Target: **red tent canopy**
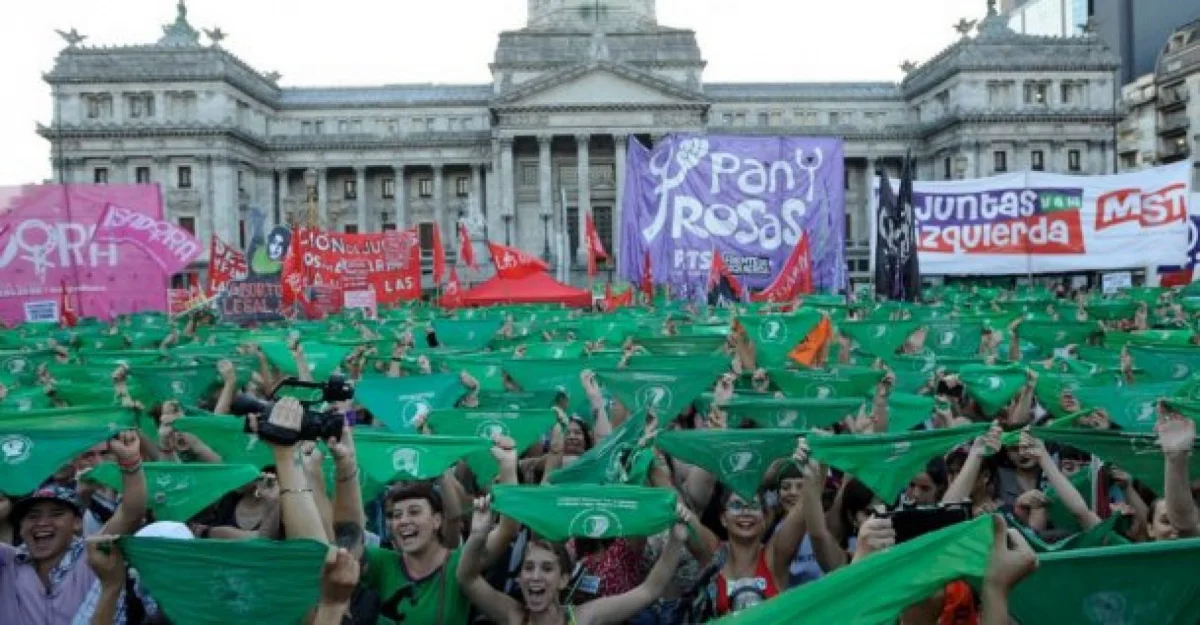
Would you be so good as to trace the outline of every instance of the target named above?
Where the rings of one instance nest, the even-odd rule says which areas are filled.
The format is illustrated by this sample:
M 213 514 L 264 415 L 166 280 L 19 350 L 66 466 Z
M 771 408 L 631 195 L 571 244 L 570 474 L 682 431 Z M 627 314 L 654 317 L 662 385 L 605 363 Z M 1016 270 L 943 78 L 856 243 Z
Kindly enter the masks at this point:
M 506 304 L 541 303 L 557 303 L 577 307 L 589 307 L 592 303 L 592 295 L 587 291 L 568 286 L 555 280 L 548 273 L 540 272 L 518 279 L 508 279 L 497 277 L 461 293 L 461 306 L 482 306 Z

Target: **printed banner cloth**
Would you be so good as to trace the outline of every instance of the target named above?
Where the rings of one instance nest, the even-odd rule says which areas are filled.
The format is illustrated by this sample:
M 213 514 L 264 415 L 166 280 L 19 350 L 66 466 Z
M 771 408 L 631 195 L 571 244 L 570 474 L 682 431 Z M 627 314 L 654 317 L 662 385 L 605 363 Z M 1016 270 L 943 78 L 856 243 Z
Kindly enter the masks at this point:
M 654 284 L 668 283 L 684 292 L 704 292 L 714 253 L 719 253 L 732 274 L 744 285 L 759 289 L 768 287 L 783 270 L 794 248 L 807 241 L 813 287 L 832 290 L 844 285 L 845 214 L 843 144 L 838 138 L 672 135 L 650 151 L 637 142 L 629 143 L 620 251 L 622 278 L 641 285 L 648 254 Z
M 93 241 L 98 243 L 131 244 L 143 251 L 162 268 L 165 275 L 172 275 L 189 264 L 202 252 L 202 245 L 192 234 L 173 224 L 160 218 L 147 215 L 137 210 L 109 204 L 101 216 L 93 235 Z
M 534 486 L 500 485 L 493 488 L 494 506 L 497 511 L 530 527 L 536 535 L 552 541 L 563 541 L 573 537 L 596 539 L 652 536 L 670 527 L 676 520 L 677 493 L 670 489 L 615 485 L 593 486 L 578 484 L 566 486 Z

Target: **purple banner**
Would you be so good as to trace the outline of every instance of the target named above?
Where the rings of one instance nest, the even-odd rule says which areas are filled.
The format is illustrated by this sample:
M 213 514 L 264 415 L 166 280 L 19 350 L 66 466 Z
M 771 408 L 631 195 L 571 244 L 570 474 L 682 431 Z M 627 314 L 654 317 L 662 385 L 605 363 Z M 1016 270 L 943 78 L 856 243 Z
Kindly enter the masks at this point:
M 839 289 L 845 287 L 845 175 L 842 140 L 832 138 L 762 137 L 670 135 L 651 152 L 634 140 L 629 145 L 621 230 L 620 263 L 622 277 L 640 284 L 648 253 L 654 282 L 680 288 L 706 285 L 714 252 L 720 253 L 727 267 L 743 284 L 759 290 L 768 286 L 785 265 L 792 250 L 803 237 L 809 237 L 814 287 L 821 289 Z

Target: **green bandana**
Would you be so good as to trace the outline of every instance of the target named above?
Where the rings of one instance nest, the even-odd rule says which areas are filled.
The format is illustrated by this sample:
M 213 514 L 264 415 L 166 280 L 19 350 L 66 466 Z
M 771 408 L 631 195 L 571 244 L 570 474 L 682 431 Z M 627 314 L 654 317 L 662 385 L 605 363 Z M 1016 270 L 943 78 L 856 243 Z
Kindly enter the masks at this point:
M 482 410 L 530 410 L 545 409 L 553 406 L 559 391 L 498 392 L 480 391 L 477 409 Z
M 210 365 L 177 366 L 138 366 L 132 370 L 131 377 L 145 388 L 152 403 L 174 400 L 187 405 L 196 405 L 207 395 L 211 393 L 218 384 L 218 374 L 215 367 Z
M 857 399 L 810 399 L 776 398 L 769 396 L 736 396 L 721 407 L 729 416 L 729 427 L 736 428 L 739 419 L 750 419 L 757 427 L 764 428 L 795 430 L 807 430 L 819 428 L 829 428 L 850 416 L 855 416 L 864 402 Z M 707 412 L 711 403 L 711 396 L 696 401 L 702 411 Z
M 1069 345 L 1083 345 L 1093 336 L 1102 332 L 1099 324 L 1094 321 L 1067 321 L 1033 321 L 1023 322 L 1018 329 L 1018 333 L 1021 339 L 1034 345 L 1044 354 L 1053 354 L 1054 350 Z
M 839 370 L 824 371 L 810 370 L 799 370 L 795 371 L 774 369 L 768 371 L 772 382 L 776 386 L 788 397 L 824 400 L 829 399 L 859 399 L 873 393 L 878 382 L 884 375 L 883 371 L 858 367 L 846 367 Z
M 586 360 L 569 360 L 565 361 L 514 359 L 503 362 L 503 369 L 524 392 L 541 391 L 557 391 L 565 393 L 569 400 L 570 413 L 585 417 L 590 422 L 592 413 L 590 404 L 580 380 L 581 371 L 592 368 L 596 365 Z
M 932 417 L 935 406 L 934 398 L 927 396 L 895 391 L 890 394 L 888 401 L 888 431 L 894 433 L 909 431 L 923 424 Z M 868 408 L 870 408 L 873 400 L 868 400 Z
M 503 325 L 503 321 L 499 319 L 486 319 L 484 320 L 439 320 L 432 322 L 439 344 L 443 347 L 448 348 L 471 350 L 479 350 L 486 346 L 493 338 Z
M 493 507 L 500 513 L 528 526 L 535 535 L 553 542 L 561 542 L 570 538 L 609 539 L 623 537 L 643 537 L 652 536 L 671 527 L 676 521 L 677 496 L 673 489 L 615 485 L 595 486 L 573 484 L 569 486 L 533 486 L 497 485 L 493 490 Z
M 21 414 L 21 418 L 0 418 L 0 492 L 10 496 L 26 494 L 34 490 L 45 480 L 77 456 L 97 443 L 107 440 L 122 430 L 133 427 L 133 414 L 127 411 L 108 409 L 35 411 Z M 63 416 L 62 424 L 45 418 L 50 413 L 58 413 Z M 25 419 L 25 415 L 43 415 Z
M 1200 373 L 1200 348 L 1147 347 L 1129 346 L 1129 352 L 1132 357 L 1134 366 L 1145 373 L 1150 381 L 1166 382 L 1171 381 L 1184 381 L 1194 374 Z
M 882 322 L 860 321 L 846 321 L 839 324 L 837 328 L 838 332 L 852 339 L 860 351 L 878 357 L 885 357 L 894 356 L 907 340 L 920 326 L 919 322 L 911 321 L 890 321 Z
M 1156 435 L 1109 430 L 1037 428 L 1034 433 L 1041 439 L 1067 445 L 1091 453 L 1106 462 L 1111 463 L 1143 482 L 1159 495 L 1163 494 L 1164 470 L 1164 457 L 1158 444 Z M 1194 477 L 1200 475 L 1200 454 L 1192 453 L 1189 475 Z
M 355 443 L 358 451 L 357 458 L 360 469 L 375 483 L 385 485 L 397 480 L 423 480 L 435 478 L 459 460 L 480 452 L 488 452 L 492 446 L 492 442 L 476 437 L 428 436 L 412 434 L 394 434 L 359 428 L 355 430 Z
M 960 369 L 959 377 L 965 385 L 967 394 L 978 402 L 985 415 L 995 415 L 1006 407 L 1013 398 L 1017 396 L 1026 383 L 1026 374 L 1023 368 L 1015 365 L 1003 366 L 967 365 Z
M 490 442 L 496 436 L 512 437 L 519 455 L 523 453 L 552 429 L 556 421 L 556 414 L 552 409 L 515 412 L 468 410 L 435 410 L 429 416 L 427 424 L 434 434 L 441 436 L 470 437 L 479 437 Z M 467 457 L 467 463 L 482 485 L 490 483 L 497 474 L 498 466 L 489 449 Z
M 55 352 L 51 350 L 41 350 L 39 351 L 6 351 L 0 352 L 0 376 L 21 384 L 29 385 L 37 383 L 37 370 L 39 365 L 52 363 L 55 359 Z
M 355 400 L 370 411 L 376 419 L 386 425 L 389 430 L 400 433 L 413 431 L 412 422 L 419 412 L 450 408 L 463 396 L 465 390 L 457 374 L 434 374 L 434 375 L 373 378 L 362 380 L 355 390 Z
M 798 622 L 798 615 L 803 615 L 803 622 L 845 625 L 874 625 L 895 622 L 906 608 L 926 599 L 951 582 L 963 579 L 981 579 L 986 572 L 993 542 L 992 517 L 984 516 L 972 521 L 958 524 L 892 547 L 814 582 L 805 584 L 778 597 L 715 622 L 719 625 L 763 625 Z
M 530 359 L 553 360 L 578 360 L 584 356 L 584 344 L 580 342 L 569 343 L 565 342 L 542 342 L 527 344 L 524 357 Z
M 146 478 L 150 508 L 156 520 L 185 522 L 229 492 L 244 486 L 258 478 L 259 470 L 255 466 L 243 464 L 239 465 L 198 463 L 144 462 L 143 467 Z M 83 477 L 120 492 L 124 483 L 117 464 L 103 463 L 90 471 Z
M 969 322 L 953 320 L 930 322 L 925 324 L 928 329 L 925 344 L 934 354 L 963 357 L 973 357 L 980 353 L 983 325 L 979 322 Z
M 641 412 L 652 408 L 660 420 L 664 422 L 673 419 L 706 390 L 712 388 L 715 376 L 711 377 L 661 371 L 654 372 L 621 370 L 597 372 L 597 379 L 600 384 L 614 395 L 630 412 Z
M 269 445 L 260 441 L 255 434 L 245 432 L 244 419 L 220 415 L 208 415 L 206 416 L 186 416 L 175 421 L 171 426 L 178 431 L 192 434 L 200 439 L 219 456 L 224 464 L 248 464 L 260 469 L 275 463 L 274 455 Z
M 1190 539 L 1041 554 L 1037 570 L 1013 589 L 1009 603 L 1009 611 L 1015 621 L 1025 625 L 1057 625 L 1068 623 L 1124 624 L 1129 623 L 1193 623 L 1200 619 L 1200 579 L 1184 572 L 1200 568 L 1200 541 Z
M 636 344 L 646 349 L 651 355 L 684 357 L 695 356 L 710 356 L 719 352 L 727 340 L 722 336 L 688 335 L 690 336 L 637 337 Z
M 1157 415 L 1157 399 L 1172 396 L 1180 385 L 1176 383 L 1160 383 L 1158 384 L 1137 384 L 1130 386 L 1117 387 L 1113 386 L 1085 388 L 1080 388 L 1074 391 L 1075 396 L 1083 407 L 1089 409 L 1102 409 L 1106 411 L 1111 421 L 1125 431 L 1134 432 L 1153 433 Z
M 924 470 L 929 461 L 946 453 L 958 445 L 969 441 L 985 432 L 989 427 L 986 423 L 940 430 L 861 435 L 811 436 L 807 438 L 813 458 L 854 476 L 873 491 L 883 502 L 892 503 L 907 485 L 910 479 Z
M 637 478 L 632 469 L 639 454 L 648 451 L 639 449 L 638 445 L 645 431 L 646 414 L 642 412 L 632 416 L 609 436 L 582 455 L 571 465 L 553 472 L 550 476 L 550 481 L 555 484 L 602 484 L 625 483 Z
M 38 387 L 19 389 L 8 389 L 4 399 L 0 401 L 0 413 L 21 413 L 30 411 L 51 409 L 53 405 L 51 399 L 42 388 Z
M 319 381 L 326 381 L 331 374 L 342 368 L 345 360 L 352 351 L 351 347 L 326 343 L 318 341 L 302 341 L 306 363 L 314 380 Z M 270 364 L 288 376 L 298 376 L 298 371 L 294 356 L 286 342 L 270 342 L 259 345 Z
M 657 435 L 656 446 L 666 453 L 702 468 L 746 500 L 753 500 L 759 490 L 764 476 L 774 461 L 791 457 L 797 446 L 797 433 L 789 430 L 750 429 L 746 430 L 677 430 L 663 432 Z
M 1130 544 L 1129 540 L 1123 536 L 1121 532 L 1126 531 L 1130 524 L 1128 518 L 1118 514 L 1114 514 L 1089 530 L 1077 533 L 1053 543 L 1048 543 L 1042 540 L 1034 531 L 1011 518 L 1009 522 L 1010 527 L 1014 527 L 1023 534 L 1035 552 L 1044 553 Z
M 270 541 L 260 539 L 245 541 L 205 540 L 122 537 L 118 543 L 130 566 L 138 571 L 139 579 L 175 625 L 228 625 L 234 623 L 299 623 L 316 604 L 320 595 L 320 582 L 328 547 L 311 540 Z
M 790 315 L 746 315 L 737 317 L 737 322 L 744 327 L 747 337 L 756 345 L 756 358 L 758 366 L 767 367 L 781 367 L 789 362 L 788 354 L 799 344 L 805 340 L 821 321 L 822 317 L 819 311 L 811 309 L 801 309 Z
M 1087 305 L 1086 309 L 1089 319 L 1104 321 L 1114 321 L 1126 319 L 1132 319 L 1136 314 L 1138 307 L 1138 303 L 1133 301 L 1112 300 L 1114 301 L 1107 301 L 1095 302 Z

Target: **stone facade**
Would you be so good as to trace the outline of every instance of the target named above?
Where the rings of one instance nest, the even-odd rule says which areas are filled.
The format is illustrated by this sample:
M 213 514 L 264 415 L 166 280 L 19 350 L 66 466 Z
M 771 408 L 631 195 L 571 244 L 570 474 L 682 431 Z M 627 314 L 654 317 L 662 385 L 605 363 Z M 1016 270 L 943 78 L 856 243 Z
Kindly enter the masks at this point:
M 51 142 L 55 172 L 68 181 L 157 182 L 163 185 L 168 213 L 206 239 L 212 233 L 233 244 L 243 241 L 251 208 L 259 207 L 273 224 L 315 216 L 326 228 L 362 232 L 418 225 L 427 243 L 433 222 L 450 242 L 456 220 L 465 220 L 475 238 L 509 242 L 578 271 L 582 266 L 582 218 L 590 211 L 610 252 L 621 216 L 625 147 L 630 140 L 648 144 L 672 132 L 826 135 L 845 137 L 849 264 L 852 277 L 866 277 L 869 224 L 866 206 L 872 171 L 882 168 L 896 173 L 906 150 L 912 149 L 923 179 L 963 178 L 1037 167 L 1053 172 L 1108 173 L 1115 167 L 1116 59 L 1093 37 L 1054 38 L 1017 35 L 991 5 L 976 31 L 960 23 L 961 39 L 924 64 L 905 64 L 907 75 L 901 83 L 804 83 L 726 84 L 703 82 L 705 63 L 693 32 L 658 25 L 654 0 L 530 0 L 527 27 L 500 34 L 488 85 L 407 84 L 360 88 L 282 88 L 277 74 L 260 72 L 221 47 L 222 34 L 207 45 L 187 22 L 185 6 L 157 44 L 112 48 L 67 46 L 45 77 L 54 94 L 54 122 L 38 131 Z

